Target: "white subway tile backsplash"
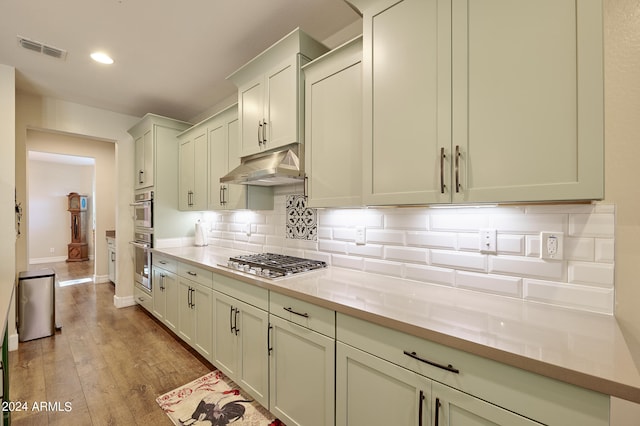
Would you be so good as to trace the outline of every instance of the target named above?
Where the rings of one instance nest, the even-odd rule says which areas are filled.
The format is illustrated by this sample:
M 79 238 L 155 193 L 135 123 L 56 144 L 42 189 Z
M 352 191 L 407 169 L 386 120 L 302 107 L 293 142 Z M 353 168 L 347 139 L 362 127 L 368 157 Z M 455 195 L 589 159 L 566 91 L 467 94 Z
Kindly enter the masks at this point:
M 420 214 L 414 213 L 390 213 L 388 212 L 384 214 L 384 227 L 387 229 L 404 229 L 427 230 L 427 215 L 424 213 Z
M 331 257 L 331 263 L 333 266 L 346 268 L 358 270 L 364 270 L 364 259 L 359 257 L 334 254 Z
M 406 238 L 407 244 L 411 246 L 418 246 L 434 248 L 455 249 L 456 243 L 456 235 L 451 233 L 439 232 L 431 232 L 407 231 Z
M 347 253 L 350 255 L 363 256 L 379 258 L 383 258 L 384 248 L 382 245 L 367 244 L 365 245 L 357 245 L 353 243 L 349 243 L 346 245 L 347 249 Z
M 594 238 L 580 238 L 564 237 L 564 258 L 568 260 L 587 261 L 594 261 Z
M 505 235 L 497 234 L 497 250 L 498 254 L 524 255 L 524 247 L 525 235 Z
M 455 278 L 455 270 L 451 269 L 431 266 L 416 265 L 412 264 L 407 264 L 405 267 L 405 278 L 425 282 L 453 286 Z
M 594 237 L 607 238 L 614 238 L 614 214 L 572 214 L 569 218 L 569 234 L 572 236 Z
M 498 229 L 504 233 L 517 233 L 524 234 L 539 233 L 543 231 L 558 232 L 563 232 L 566 226 L 567 215 L 557 214 L 540 214 L 512 215 L 505 214 L 501 215 L 496 215 L 492 217 L 492 224 L 490 227 Z
M 569 277 L 568 281 L 571 283 L 577 283 L 594 285 L 609 288 L 613 288 L 614 280 L 614 268 L 612 264 L 579 262 L 570 262 L 568 271 L 569 273 Z
M 430 258 L 431 264 L 441 266 L 453 268 L 459 268 L 465 270 L 470 270 L 487 271 L 487 256 L 480 254 L 450 251 L 436 250 L 432 250 L 430 253 Z
M 419 248 L 389 246 L 384 248 L 384 258 L 389 260 L 393 260 L 406 262 L 419 263 L 427 263 L 427 251 L 423 249 Z
M 397 277 L 401 277 L 402 275 L 403 265 L 400 263 L 374 259 L 364 259 L 364 271 L 368 272 L 375 273 Z
M 506 274 L 514 276 L 524 276 L 544 278 L 546 279 L 562 281 L 567 273 L 565 273 L 566 267 L 564 261 L 547 260 L 524 257 L 516 256 L 490 256 L 489 261 L 489 272 L 502 274 Z
M 524 299 L 528 300 L 603 313 L 609 314 L 613 314 L 613 289 L 605 289 L 573 284 L 564 284 L 555 282 L 532 280 L 524 279 L 525 292 Z
M 595 239 L 595 261 L 605 263 L 614 263 L 614 239 Z
M 472 290 L 498 294 L 519 298 L 522 294 L 522 279 L 520 278 L 497 275 L 489 274 L 482 274 L 463 271 L 456 271 L 455 278 L 455 286 Z
M 391 244 L 398 245 L 404 245 L 405 241 L 405 233 L 401 231 L 390 230 L 372 229 L 366 229 L 366 239 L 367 243 Z
M 286 215 L 285 196 L 299 194 L 294 186 L 275 188 L 274 211 L 245 212 L 208 212 L 205 218 L 211 225 L 209 240 L 211 245 L 249 252 L 267 251 L 323 260 L 334 266 L 381 274 L 381 279 L 372 281 L 372 288 L 385 285 L 384 275 L 463 288 L 467 290 L 488 293 L 585 310 L 613 313 L 615 206 L 610 204 L 569 204 L 438 209 L 434 208 L 318 209 L 317 241 L 298 240 L 285 238 Z M 561 231 L 565 233 L 563 261 L 539 260 L 540 231 Z M 479 254 L 479 231 L 483 228 L 494 228 L 497 232 L 497 255 Z M 366 245 L 355 245 L 355 226 L 366 226 Z M 244 226 L 251 223 L 252 236 L 246 236 Z

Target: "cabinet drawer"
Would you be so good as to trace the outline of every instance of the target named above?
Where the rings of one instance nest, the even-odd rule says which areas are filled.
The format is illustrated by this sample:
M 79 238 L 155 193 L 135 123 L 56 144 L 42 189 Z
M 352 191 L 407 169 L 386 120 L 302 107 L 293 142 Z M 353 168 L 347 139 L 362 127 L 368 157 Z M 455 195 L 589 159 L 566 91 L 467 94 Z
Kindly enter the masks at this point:
M 330 337 L 335 337 L 335 311 L 331 310 L 306 302 L 272 291 L 270 294 L 269 311 L 272 315 L 275 315 Z
M 134 299 L 136 303 L 140 305 L 148 311 L 152 313 L 153 307 L 153 299 L 151 295 L 137 286 L 136 284 L 134 287 Z
M 338 313 L 336 321 L 337 340 L 357 348 L 444 384 L 540 422 L 551 425 L 573 424 L 588 425 L 607 425 L 609 418 L 609 397 L 605 395 L 481 357 L 346 315 Z
M 212 281 L 213 275 L 212 271 L 202 268 L 188 264 L 179 262 L 178 265 L 178 275 L 182 277 L 198 283 L 203 285 L 209 288 L 212 288 Z
M 213 289 L 251 305 L 266 311 L 268 310 L 268 290 L 257 286 L 253 285 L 228 277 L 222 275 L 214 274 L 213 277 Z
M 177 266 L 178 262 L 174 259 L 153 253 L 152 256 L 152 265 L 165 270 L 169 272 L 177 273 Z

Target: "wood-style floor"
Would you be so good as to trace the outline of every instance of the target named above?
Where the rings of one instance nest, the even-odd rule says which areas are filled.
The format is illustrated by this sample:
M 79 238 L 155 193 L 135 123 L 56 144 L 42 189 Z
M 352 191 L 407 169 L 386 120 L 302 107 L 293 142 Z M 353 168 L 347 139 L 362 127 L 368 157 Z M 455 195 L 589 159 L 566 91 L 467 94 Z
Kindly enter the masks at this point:
M 110 283 L 96 284 L 92 282 L 58 288 L 56 298 L 58 322 L 63 327 L 53 336 L 20 343 L 18 350 L 9 353 L 10 383 L 10 401 L 27 403 L 28 411 L 12 413 L 12 425 L 173 425 L 154 400 L 159 396 L 212 371 L 213 366 L 179 341 L 165 328 L 138 306 L 116 309 L 113 304 L 114 286 Z M 35 269 L 52 266 L 61 280 L 88 277 L 93 275 L 93 264 L 67 263 L 63 262 L 50 265 L 37 265 Z M 33 411 L 33 404 L 48 403 L 52 408 L 59 402 L 60 411 Z

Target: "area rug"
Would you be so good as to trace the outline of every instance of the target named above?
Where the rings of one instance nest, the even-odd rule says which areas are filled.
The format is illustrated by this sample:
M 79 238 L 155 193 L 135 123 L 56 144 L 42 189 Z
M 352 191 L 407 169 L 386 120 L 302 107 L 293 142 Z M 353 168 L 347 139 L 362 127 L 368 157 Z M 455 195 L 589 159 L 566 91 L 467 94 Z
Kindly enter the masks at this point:
M 237 385 L 216 369 L 206 375 L 157 398 L 156 401 L 176 426 L 189 425 L 200 425 L 223 426 L 227 425 L 258 426 L 285 426 L 259 404 L 239 389 Z

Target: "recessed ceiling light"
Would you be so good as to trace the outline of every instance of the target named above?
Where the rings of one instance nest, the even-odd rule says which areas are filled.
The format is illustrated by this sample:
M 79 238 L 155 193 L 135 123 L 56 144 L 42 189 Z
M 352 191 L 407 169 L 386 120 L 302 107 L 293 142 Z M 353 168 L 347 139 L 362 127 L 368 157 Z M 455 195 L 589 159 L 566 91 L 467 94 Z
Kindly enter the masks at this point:
M 114 61 L 111 57 L 106 54 L 102 52 L 95 52 L 90 55 L 93 60 L 100 63 L 105 64 L 112 64 L 115 62 Z

